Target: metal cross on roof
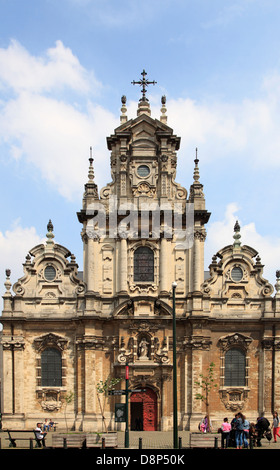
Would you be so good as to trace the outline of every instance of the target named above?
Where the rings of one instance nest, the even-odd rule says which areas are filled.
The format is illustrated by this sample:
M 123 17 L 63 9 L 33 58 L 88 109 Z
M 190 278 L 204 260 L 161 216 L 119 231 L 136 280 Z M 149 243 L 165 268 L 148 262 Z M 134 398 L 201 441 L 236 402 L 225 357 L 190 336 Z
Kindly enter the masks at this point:
M 143 72 L 140 74 L 144 77 L 138 81 L 132 81 L 131 83 L 134 85 L 138 84 L 142 86 L 142 91 L 141 89 L 142 94 L 142 98 L 138 101 L 149 101 L 147 97 L 146 99 L 146 94 L 147 90 L 146 87 L 151 84 L 155 85 L 158 82 L 154 81 L 150 81 L 146 80 L 146 76 L 147 74 L 143 68 Z

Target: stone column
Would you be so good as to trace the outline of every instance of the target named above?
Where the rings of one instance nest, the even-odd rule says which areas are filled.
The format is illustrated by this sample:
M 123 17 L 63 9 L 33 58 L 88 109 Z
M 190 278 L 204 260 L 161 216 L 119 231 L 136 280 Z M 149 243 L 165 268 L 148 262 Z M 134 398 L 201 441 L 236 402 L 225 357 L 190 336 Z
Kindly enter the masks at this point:
M 197 231 L 194 234 L 194 238 L 193 253 L 194 251 L 193 260 L 193 291 L 197 291 L 196 292 L 200 291 L 201 280 L 200 277 L 201 266 L 200 247 L 200 243 L 201 233 Z
M 171 288 L 171 283 L 170 281 L 170 286 L 168 286 L 168 265 L 169 261 L 168 252 L 168 247 L 167 243 L 168 243 L 167 239 L 163 237 L 162 239 L 161 237 L 160 256 L 160 264 L 159 268 L 160 276 L 159 280 L 160 282 L 160 292 L 163 293 L 168 293 L 168 292 Z
M 98 270 L 99 266 L 98 259 L 99 255 L 98 251 L 99 245 L 98 239 L 93 239 L 89 237 L 87 243 L 88 247 L 87 250 L 87 267 L 88 265 L 87 274 L 87 283 L 88 291 L 97 293 L 98 291 L 99 293 L 98 278 Z
M 3 408 L 5 414 L 12 414 L 14 410 L 13 399 L 14 401 L 13 380 L 13 366 L 12 351 L 10 347 L 4 343 L 3 346 L 3 376 L 6 378 L 3 382 Z M 3 340 L 4 342 L 4 337 Z
M 128 279 L 127 266 L 127 242 L 126 238 L 121 238 L 120 243 L 120 255 L 119 264 L 120 288 L 120 292 L 125 293 L 127 293 L 127 283 Z

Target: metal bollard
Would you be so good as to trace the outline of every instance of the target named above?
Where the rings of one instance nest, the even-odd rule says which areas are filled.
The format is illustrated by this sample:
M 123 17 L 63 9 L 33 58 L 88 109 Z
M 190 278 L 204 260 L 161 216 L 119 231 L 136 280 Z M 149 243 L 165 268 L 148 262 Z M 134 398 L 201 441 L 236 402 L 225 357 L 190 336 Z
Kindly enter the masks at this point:
M 218 449 L 218 437 L 215 437 L 215 443 L 214 448 L 217 449 Z
M 139 441 L 139 449 L 142 449 L 142 439 L 140 436 Z
M 105 444 L 105 438 L 102 438 L 102 449 L 105 449 L 106 445 Z
M 182 449 L 182 437 L 179 437 L 179 449 Z
M 30 438 L 29 447 L 31 451 L 33 448 L 33 438 Z
M 63 438 L 63 448 L 66 449 L 67 449 L 67 442 L 66 438 Z

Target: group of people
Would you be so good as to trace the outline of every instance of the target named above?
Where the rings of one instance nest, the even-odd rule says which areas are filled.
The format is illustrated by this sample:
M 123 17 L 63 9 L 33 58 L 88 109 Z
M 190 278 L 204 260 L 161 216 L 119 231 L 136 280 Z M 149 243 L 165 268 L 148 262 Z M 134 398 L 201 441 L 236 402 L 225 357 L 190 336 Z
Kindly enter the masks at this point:
M 272 425 L 272 434 L 270 428 L 270 422 L 264 417 L 258 417 L 256 423 L 250 423 L 246 416 L 239 411 L 229 423 L 228 418 L 224 418 L 223 422 L 218 431 L 221 433 L 221 444 L 222 448 L 233 447 L 240 449 L 249 447 L 249 440 L 252 439 L 254 445 L 261 447 L 261 440 L 264 436 L 269 440 L 273 438 L 274 442 L 277 442 L 277 437 L 280 437 L 280 420 L 277 412 L 273 412 Z M 201 432 L 212 432 L 212 425 L 207 416 L 199 423 L 199 428 Z
M 226 448 L 230 445 L 238 449 L 245 448 L 249 448 L 249 441 L 250 423 L 243 414 L 240 412 L 235 415 L 230 424 L 228 418 L 224 418 L 224 420 L 220 428 L 221 432 L 221 440 L 222 448 Z
M 54 423 L 51 418 L 48 423 L 48 419 L 45 419 L 45 421 L 43 425 L 43 431 L 50 431 L 55 427 L 55 423 Z

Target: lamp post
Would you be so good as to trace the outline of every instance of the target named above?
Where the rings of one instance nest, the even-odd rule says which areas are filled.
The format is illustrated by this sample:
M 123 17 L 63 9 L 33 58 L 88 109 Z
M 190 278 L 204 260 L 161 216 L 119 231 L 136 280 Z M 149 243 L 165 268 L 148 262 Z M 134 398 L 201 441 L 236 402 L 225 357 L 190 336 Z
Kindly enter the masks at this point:
M 176 344 L 176 320 L 175 297 L 175 292 L 177 285 L 176 281 L 172 283 L 173 303 L 173 441 L 174 449 L 178 449 L 178 428 L 177 407 L 177 367 Z
M 126 419 L 125 438 L 125 448 L 129 448 L 129 435 L 128 416 L 128 395 L 129 391 L 128 387 L 129 379 L 129 367 L 127 362 L 125 370 L 125 378 L 126 386 L 125 390 L 126 400 Z

